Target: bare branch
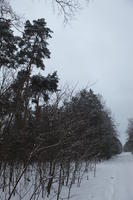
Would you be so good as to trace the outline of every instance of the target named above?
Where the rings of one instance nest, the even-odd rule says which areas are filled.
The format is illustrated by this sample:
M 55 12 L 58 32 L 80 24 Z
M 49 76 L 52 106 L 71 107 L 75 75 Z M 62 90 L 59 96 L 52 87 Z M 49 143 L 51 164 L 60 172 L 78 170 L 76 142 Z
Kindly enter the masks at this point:
M 76 12 L 81 8 L 81 6 L 79 2 L 79 0 L 52 0 L 53 9 L 54 8 L 58 10 L 58 14 L 61 15 L 63 15 L 64 19 L 64 23 L 66 23 L 74 17 Z
M 8 0 L 0 0 L 0 19 L 4 19 L 3 18 L 11 21 L 12 24 L 14 24 L 14 26 L 18 26 L 16 27 L 20 26 L 20 18 L 15 12 L 12 8 Z

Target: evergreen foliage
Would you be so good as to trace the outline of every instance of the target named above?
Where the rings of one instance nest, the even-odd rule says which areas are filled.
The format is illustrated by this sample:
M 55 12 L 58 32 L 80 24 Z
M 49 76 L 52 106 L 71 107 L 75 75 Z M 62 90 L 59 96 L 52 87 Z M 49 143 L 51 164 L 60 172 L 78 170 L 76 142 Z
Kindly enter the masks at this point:
M 26 21 L 22 35 L 18 36 L 14 34 L 12 25 L 9 20 L 0 17 L 0 71 L 1 75 L 0 86 L 0 165 L 1 183 L 0 187 L 9 195 L 6 199 L 10 200 L 13 194 L 16 194 L 16 188 L 25 173 L 26 179 L 26 185 L 30 184 L 29 177 L 27 178 L 27 171 L 33 173 L 35 185 L 39 183 L 38 190 L 41 186 L 42 195 L 46 194 L 50 194 L 54 180 L 58 180 L 57 200 L 59 199 L 61 188 L 64 184 L 69 187 L 69 192 L 68 196 L 70 196 L 70 190 L 78 175 L 84 166 L 86 171 L 87 166 L 93 164 L 94 169 L 97 162 L 109 158 L 114 155 L 120 153 L 122 149 L 121 144 L 117 137 L 117 132 L 110 113 L 102 102 L 100 95 L 95 94 L 91 89 L 89 91 L 84 89 L 74 94 L 70 92 L 66 96 L 66 91 L 62 91 L 58 89 L 59 79 L 56 71 L 45 76 L 41 74 L 45 69 L 45 59 L 50 59 L 50 52 L 48 46 L 48 40 L 51 36 L 52 31 L 48 28 L 44 19 L 33 20 L 33 23 Z M 36 198 L 36 187 L 32 195 Z M 17 171 L 20 175 L 17 180 Z M 41 73 L 38 73 L 38 68 Z M 10 190 L 7 192 L 7 187 Z
M 124 151 L 129 152 L 133 152 L 133 119 L 131 119 L 133 118 L 129 119 L 128 124 L 127 133 L 128 137 L 126 142 L 124 146 Z

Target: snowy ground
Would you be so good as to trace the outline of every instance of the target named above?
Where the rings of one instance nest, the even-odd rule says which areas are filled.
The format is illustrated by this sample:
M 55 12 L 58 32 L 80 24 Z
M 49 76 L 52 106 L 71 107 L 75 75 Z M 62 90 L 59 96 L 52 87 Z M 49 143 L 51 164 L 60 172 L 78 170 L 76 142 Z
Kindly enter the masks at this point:
M 70 196 L 70 200 L 133 200 L 133 155 L 130 153 L 122 153 L 122 154 L 115 156 L 111 159 L 107 161 L 105 161 L 97 165 L 96 175 L 94 178 L 94 171 L 89 172 L 85 174 L 84 175 L 81 185 L 78 188 L 76 184 L 72 187 Z M 61 195 L 60 196 L 60 200 L 63 200 L 68 199 L 68 188 L 64 186 L 62 189 Z M 32 188 L 31 190 L 31 194 L 29 193 L 22 199 L 24 200 L 29 200 L 33 192 Z M 47 199 L 48 200 L 56 200 L 55 194 L 53 190 L 53 193 Z M 11 200 L 17 200 L 21 199 L 19 196 L 15 195 L 14 197 L 13 195 Z M 3 200 L 8 199 L 5 195 L 5 198 L 2 192 L 0 198 L 1 199 Z M 41 195 L 38 200 L 46 199 L 47 198 L 41 198 Z M 20 186 L 20 192 L 22 188 Z
M 93 174 L 89 175 L 89 180 L 87 180 L 87 177 L 82 183 L 80 188 L 73 187 L 71 194 L 71 199 L 74 200 L 133 200 L 133 155 L 130 153 L 123 153 L 117 156 L 116 156 L 110 160 L 106 161 L 102 163 L 98 164 L 97 168 L 96 177 L 94 178 Z

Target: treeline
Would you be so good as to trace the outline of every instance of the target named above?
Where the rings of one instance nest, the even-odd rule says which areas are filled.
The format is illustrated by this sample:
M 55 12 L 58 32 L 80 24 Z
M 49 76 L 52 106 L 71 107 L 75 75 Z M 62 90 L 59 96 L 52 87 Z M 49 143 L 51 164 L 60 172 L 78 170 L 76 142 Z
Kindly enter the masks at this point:
M 15 189 L 22 183 L 25 188 L 35 185 L 31 195 L 28 199 L 38 199 L 38 193 L 36 192 L 41 190 L 42 196 L 49 195 L 54 184 L 56 181 L 56 199 L 58 200 L 61 192 L 62 186 L 65 185 L 69 187 L 68 198 L 70 197 L 70 190 L 72 185 L 78 176 L 78 183 L 80 183 L 82 170 L 93 163 L 94 166 L 98 160 L 108 159 L 112 156 L 121 152 L 122 147 L 120 142 L 117 137 L 117 132 L 110 113 L 105 107 L 99 95 L 97 95 L 91 90 L 84 89 L 78 92 L 74 92 L 67 89 L 59 90 L 59 80 L 57 72 L 44 76 L 45 64 L 45 59 L 50 58 L 50 52 L 48 48 L 48 39 L 51 38 L 52 31 L 48 28 L 44 19 L 39 19 L 32 22 L 26 21 L 24 28 L 18 35 L 14 35 L 12 21 L 5 16 L 9 15 L 3 13 L 0 22 L 0 84 L 0 175 L 1 179 L 0 188 L 4 194 L 4 196 L 1 195 L 2 199 L 10 200 L 14 194 L 19 194 L 19 198 L 22 199 L 21 192 Z M 30 181 L 30 174 L 34 180 Z M 28 194 L 24 192 L 23 196 Z
M 26 117 L 25 127 L 23 127 L 23 118 L 25 110 L 23 111 L 18 109 L 11 113 L 6 113 L 4 121 L 7 123 L 3 123 L 2 130 L 0 148 L 0 159 L 4 161 L 15 160 L 23 161 L 28 159 L 29 154 L 35 149 L 38 148 L 37 153 L 31 158 L 34 160 L 49 161 L 55 159 L 63 159 L 76 160 L 79 158 L 83 160 L 93 159 L 93 157 L 97 157 L 99 159 L 108 159 L 113 155 L 121 152 L 121 146 L 119 141 L 117 138 L 116 130 L 109 112 L 107 112 L 101 102 L 99 97 L 93 93 L 93 91 L 82 90 L 75 95 L 69 100 L 65 99 L 60 105 L 57 98 L 53 104 L 49 103 L 48 102 L 38 107 L 31 109 L 30 105 L 29 103 L 27 118 Z M 20 98 L 18 103 L 22 102 Z M 10 98 L 7 99 L 10 101 Z
M 6 161 L 15 159 L 22 161 L 28 158 L 29 154 L 36 148 L 50 146 L 45 152 L 45 156 L 40 156 L 40 159 L 48 160 L 55 156 L 60 157 L 61 152 L 64 157 L 69 157 L 69 152 L 71 155 L 71 160 L 76 159 L 82 156 L 85 160 L 97 155 L 99 159 L 111 157 L 114 154 L 119 152 L 119 148 L 118 141 L 114 124 L 110 114 L 105 109 L 98 95 L 95 95 L 92 90 L 89 91 L 83 90 L 74 95 L 68 93 L 69 99 L 64 95 L 62 96 L 63 91 L 59 91 L 58 86 L 59 78 L 58 80 L 57 72 L 55 72 L 46 76 L 42 75 L 45 68 L 44 61 L 50 57 L 50 53 L 47 40 L 51 37 L 52 31 L 48 28 L 44 19 L 33 20 L 33 23 L 27 20 L 21 35 L 15 35 L 13 31 L 11 20 L 2 17 L 0 21 L 0 41 L 1 45 L 0 54 L 0 68 L 1 72 L 0 99 L 0 159 Z M 55 100 L 51 101 L 50 96 L 55 93 Z M 39 159 L 39 156 L 33 156 L 33 160 Z M 38 73 L 35 73 L 38 69 L 42 70 Z
M 124 151 L 129 152 L 133 152 L 133 119 L 131 119 L 133 118 L 129 119 L 128 124 L 127 133 L 128 137 L 126 142 L 124 146 Z

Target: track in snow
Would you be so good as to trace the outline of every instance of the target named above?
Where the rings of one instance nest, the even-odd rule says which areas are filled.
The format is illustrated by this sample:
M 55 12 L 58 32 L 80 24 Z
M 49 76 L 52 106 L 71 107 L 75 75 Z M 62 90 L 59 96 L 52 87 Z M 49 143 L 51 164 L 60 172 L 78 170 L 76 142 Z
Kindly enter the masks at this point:
M 119 155 L 118 155 L 111 159 L 102 163 L 98 164 L 97 169 L 96 175 L 95 179 L 92 174 L 88 180 L 83 181 L 83 182 L 80 188 L 73 188 L 72 193 L 72 200 L 133 200 L 133 155 L 130 153 L 123 153 Z

